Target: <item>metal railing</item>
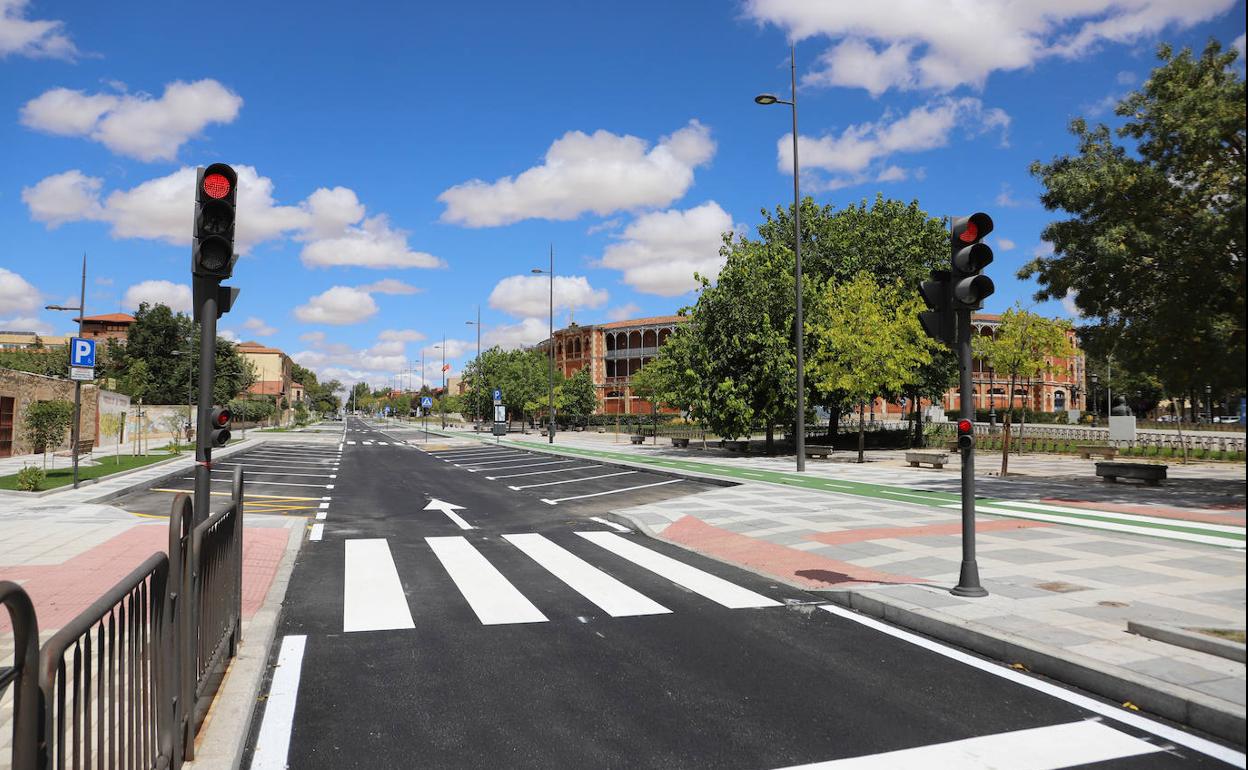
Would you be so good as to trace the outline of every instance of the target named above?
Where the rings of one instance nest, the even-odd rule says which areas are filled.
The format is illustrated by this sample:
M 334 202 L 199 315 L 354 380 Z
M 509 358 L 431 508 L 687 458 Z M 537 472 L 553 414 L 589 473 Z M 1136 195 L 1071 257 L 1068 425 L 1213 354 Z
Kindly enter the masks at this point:
M 28 595 L 14 583 L 0 581 L 0 602 L 9 610 L 16 644 L 13 667 L 0 668 L 0 695 L 15 682 L 12 770 L 44 770 L 70 768 L 176 768 L 193 757 L 195 736 L 225 670 L 241 639 L 243 476 L 241 466 L 235 470 L 230 504 L 195 527 L 192 499 L 180 494 L 173 502 L 169 526 L 169 551 L 152 555 L 38 648 L 37 616 Z

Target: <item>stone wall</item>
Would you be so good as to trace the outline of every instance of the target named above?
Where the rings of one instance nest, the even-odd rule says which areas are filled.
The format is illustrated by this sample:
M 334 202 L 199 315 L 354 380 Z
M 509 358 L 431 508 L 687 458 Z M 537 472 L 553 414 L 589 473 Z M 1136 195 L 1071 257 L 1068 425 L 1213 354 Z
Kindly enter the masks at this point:
M 8 369 L 0 368 L 0 396 L 14 398 L 13 455 L 31 454 L 34 450 L 25 439 L 25 413 L 33 402 L 45 400 L 65 400 L 72 404 L 74 399 L 74 383 L 67 379 L 51 377 Z M 94 440 L 97 435 L 97 387 L 85 382 L 82 387 L 81 438 Z M 56 450 L 69 448 L 71 431 L 67 431 L 66 438 Z

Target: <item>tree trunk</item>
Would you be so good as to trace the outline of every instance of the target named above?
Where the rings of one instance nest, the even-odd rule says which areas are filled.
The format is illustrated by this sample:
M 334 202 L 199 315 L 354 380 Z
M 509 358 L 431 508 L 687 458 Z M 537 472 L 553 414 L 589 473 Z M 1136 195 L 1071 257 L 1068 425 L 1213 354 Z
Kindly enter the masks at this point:
M 770 455 L 774 454 L 774 426 L 769 423 L 766 427 L 766 453 Z
M 865 462 L 864 452 L 865 446 L 865 405 L 860 404 L 859 409 L 858 451 L 858 458 L 857 462 L 861 463 Z
M 827 444 L 834 447 L 839 428 L 839 422 L 842 411 L 840 405 L 833 405 L 828 407 L 829 413 L 829 420 L 827 434 Z
M 1185 440 L 1182 431 L 1182 420 L 1180 415 L 1180 419 L 1176 423 L 1182 454 L 1182 464 L 1187 465 L 1188 457 Z
M 1008 462 L 1011 432 L 1010 419 L 1010 412 L 1007 413 L 1004 419 L 1003 434 L 1003 442 L 1001 468 L 1001 477 L 1008 476 Z

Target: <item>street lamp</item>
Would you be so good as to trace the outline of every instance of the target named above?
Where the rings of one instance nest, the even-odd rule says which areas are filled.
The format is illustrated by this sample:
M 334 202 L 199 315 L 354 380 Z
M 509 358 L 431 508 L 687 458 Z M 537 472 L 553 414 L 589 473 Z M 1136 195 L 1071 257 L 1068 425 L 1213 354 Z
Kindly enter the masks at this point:
M 548 339 L 549 353 L 549 368 L 548 381 L 549 403 L 548 442 L 553 444 L 555 428 L 553 378 L 555 359 L 555 344 L 553 338 L 553 283 L 554 279 L 553 258 L 553 243 L 550 249 L 550 261 L 548 270 L 534 268 L 530 271 L 534 274 L 545 274 L 549 276 L 549 294 L 550 298 L 549 313 L 549 335 Z
M 72 446 L 71 450 L 72 462 L 73 488 L 77 489 L 79 485 L 79 454 L 78 450 L 81 437 L 81 380 L 74 379 L 74 415 L 71 436 Z M 45 310 L 66 311 L 78 311 L 78 337 L 82 337 L 83 321 L 85 313 L 86 256 L 84 252 L 82 263 L 80 297 L 80 305 L 75 307 L 56 305 L 46 305 Z M 122 448 L 119 444 L 118 451 Z
M 1212 409 L 1212 388 L 1210 384 L 1204 385 L 1207 420 L 1210 424 L 1213 422 Z
M 794 232 L 796 309 L 795 324 L 797 383 L 796 432 L 796 470 L 802 473 L 805 469 L 805 415 L 803 327 L 802 275 L 800 210 L 800 191 L 795 66 L 795 47 L 791 45 L 791 100 L 782 100 L 772 94 L 760 94 L 753 99 L 757 104 L 766 106 L 779 104 L 791 106 L 792 118 L 794 205 Z
M 1092 395 L 1092 427 L 1097 427 L 1099 422 L 1098 417 L 1099 406 L 1098 399 L 1098 393 L 1099 375 L 1094 372 L 1088 374 L 1088 378 Z
M 476 307 L 476 321 L 469 320 L 464 323 L 476 327 L 477 351 L 475 360 L 476 378 L 482 378 L 480 361 L 481 349 L 481 331 L 480 308 L 479 303 Z M 482 383 L 474 383 L 474 385 L 479 385 Z

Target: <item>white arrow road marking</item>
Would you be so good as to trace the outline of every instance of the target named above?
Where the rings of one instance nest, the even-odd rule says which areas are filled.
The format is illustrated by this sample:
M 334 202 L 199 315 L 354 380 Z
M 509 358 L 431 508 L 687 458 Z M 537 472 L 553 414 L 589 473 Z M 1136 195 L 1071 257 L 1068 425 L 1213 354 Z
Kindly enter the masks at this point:
M 475 528 L 453 511 L 465 509 L 463 507 L 434 498 L 428 504 L 423 510 L 438 510 L 442 512 L 458 526 L 462 529 L 467 530 Z

